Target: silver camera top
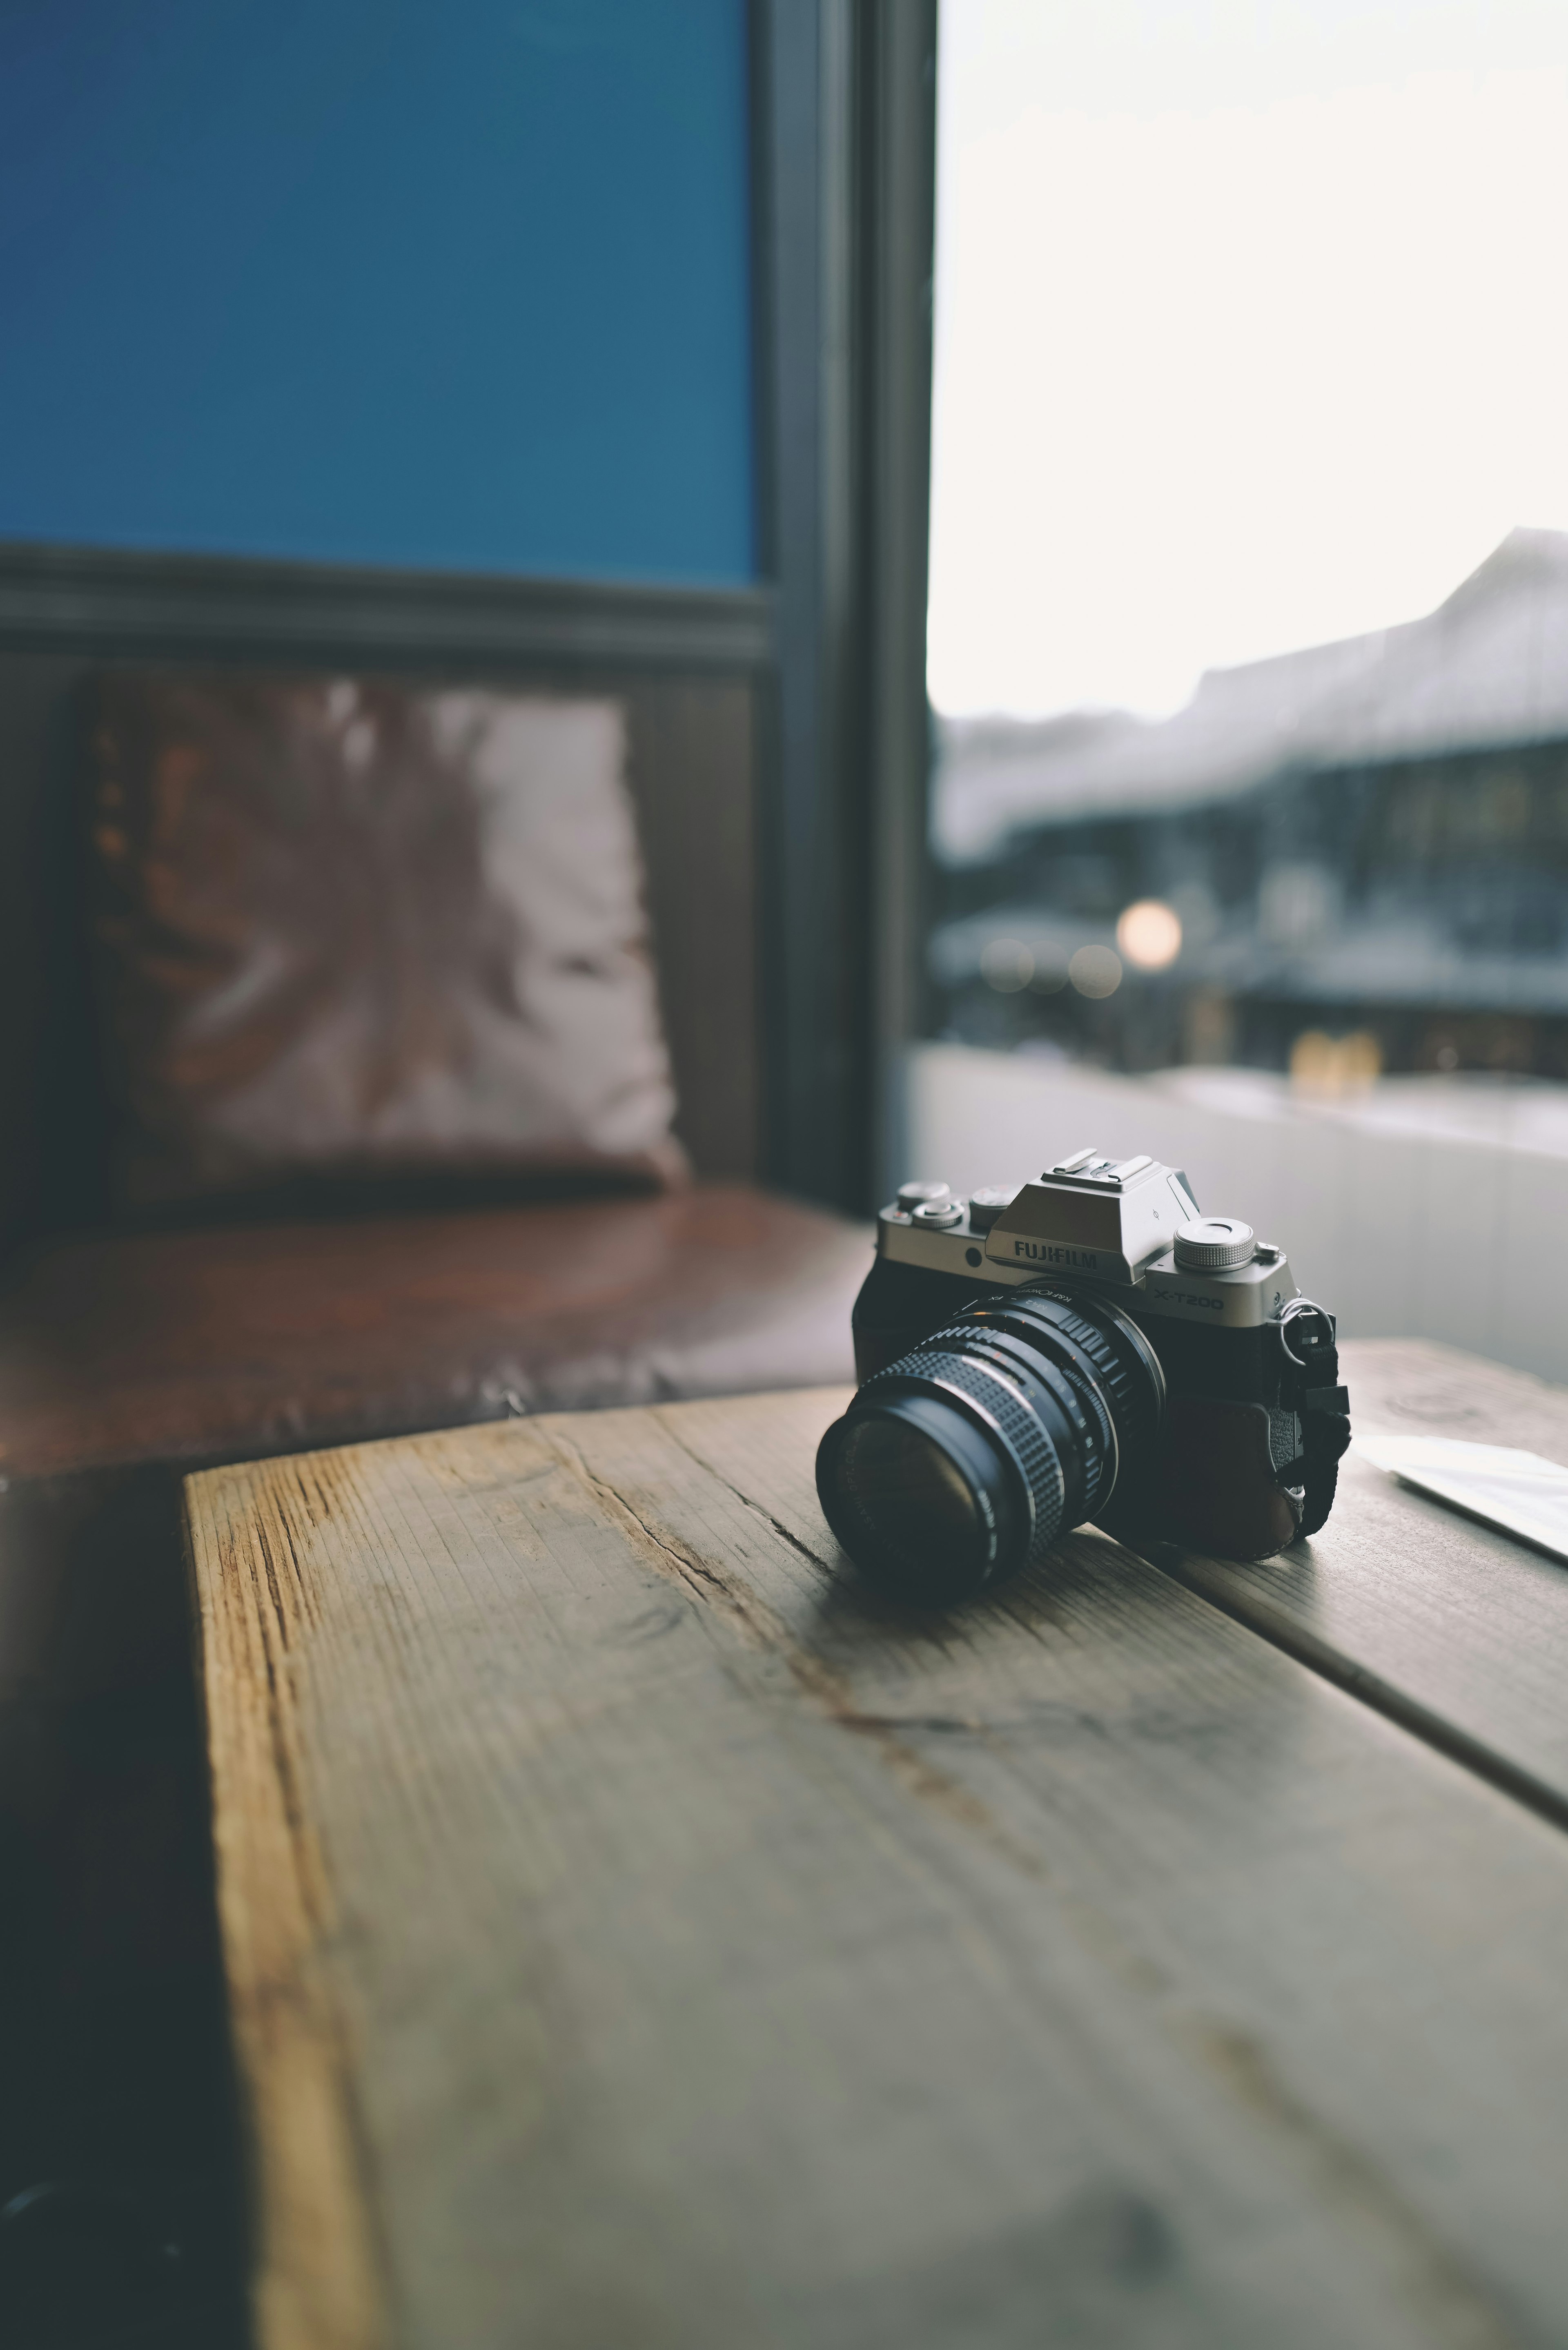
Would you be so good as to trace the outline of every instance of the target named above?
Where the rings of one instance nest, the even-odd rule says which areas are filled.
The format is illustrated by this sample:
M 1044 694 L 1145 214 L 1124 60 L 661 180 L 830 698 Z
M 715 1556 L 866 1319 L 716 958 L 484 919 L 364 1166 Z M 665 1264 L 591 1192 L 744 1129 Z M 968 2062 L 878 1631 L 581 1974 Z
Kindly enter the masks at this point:
M 1213 1326 L 1247 1327 L 1275 1319 L 1300 1295 L 1284 1253 L 1236 1218 L 1202 1216 L 1185 1173 L 1145 1155 L 1115 1161 L 1092 1149 L 1082 1149 L 1044 1170 L 1036 1182 L 978 1190 L 968 1201 L 953 1197 L 946 1183 L 909 1182 L 878 1216 L 877 1252 L 891 1261 L 1008 1285 L 1054 1275 L 1132 1288 L 1143 1310 Z

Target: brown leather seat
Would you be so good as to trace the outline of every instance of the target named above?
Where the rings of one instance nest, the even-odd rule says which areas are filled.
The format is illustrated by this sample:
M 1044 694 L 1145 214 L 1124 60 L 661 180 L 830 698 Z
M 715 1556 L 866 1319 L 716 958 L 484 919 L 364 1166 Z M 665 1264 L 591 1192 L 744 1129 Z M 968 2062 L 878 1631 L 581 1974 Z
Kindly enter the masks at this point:
M 198 1461 L 248 1457 L 542 1409 L 616 1404 L 852 1379 L 849 1308 L 869 1261 L 869 1233 L 838 1218 L 741 1186 L 712 1185 L 656 1198 L 585 1201 L 430 1215 L 78 1238 L 51 1244 L 14 1274 L 0 1305 L 0 1474 L 30 1477 L 138 1461 Z

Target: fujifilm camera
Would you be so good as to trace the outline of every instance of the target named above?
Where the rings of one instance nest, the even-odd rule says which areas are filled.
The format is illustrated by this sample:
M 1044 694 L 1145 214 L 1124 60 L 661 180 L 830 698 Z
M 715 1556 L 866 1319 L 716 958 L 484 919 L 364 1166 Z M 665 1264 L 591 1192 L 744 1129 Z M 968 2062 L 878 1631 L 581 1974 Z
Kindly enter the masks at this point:
M 815 1473 L 825 1513 L 846 1551 L 873 1578 L 928 1604 L 951 1604 L 1039 1562 L 1065 1531 L 1088 1522 L 1136 1545 L 1169 1540 L 1241 1560 L 1266 1558 L 1326 1522 L 1350 1431 L 1346 1391 L 1338 1383 L 1335 1318 L 1300 1294 L 1284 1253 L 1235 1217 L 1203 1217 L 1185 1174 L 1145 1155 L 1115 1160 L 1084 1149 L 1048 1169 L 1037 1181 L 953 1198 L 945 1183 L 908 1183 L 878 1217 L 876 1259 L 853 1310 L 858 1392 L 820 1445 Z

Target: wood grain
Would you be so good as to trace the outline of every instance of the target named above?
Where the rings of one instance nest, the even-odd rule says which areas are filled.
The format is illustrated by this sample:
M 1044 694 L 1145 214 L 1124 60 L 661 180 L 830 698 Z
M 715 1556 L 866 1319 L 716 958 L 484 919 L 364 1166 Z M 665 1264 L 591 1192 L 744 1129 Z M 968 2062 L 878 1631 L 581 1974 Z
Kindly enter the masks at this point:
M 1146 2344 L 1149 2350 L 1428 2350 L 1567 2343 L 1568 1844 L 1553 1830 L 1125 1551 L 1086 1534 L 991 1607 L 926 1621 L 875 1605 L 850 1581 L 816 1512 L 811 1455 L 840 1398 L 822 1393 L 543 1419 L 203 1473 L 186 1487 L 209 1714 L 224 1936 L 257 2178 L 259 2335 L 268 2350 L 393 2343 L 434 2350 L 712 2350 Z
M 1495 1776 L 1563 1825 L 1568 1821 L 1568 1565 L 1401 1484 L 1353 1455 L 1344 1463 L 1334 1513 L 1320 1535 L 1259 1566 L 1158 1551 L 1156 1561 L 1246 1624 Z M 1520 1447 L 1568 1464 L 1568 1394 L 1539 1379 L 1426 1340 L 1348 1342 L 1341 1354 L 1355 1430 L 1438 1435 Z
M 300 1581 L 290 1570 L 289 1530 L 261 1495 L 242 1553 L 230 1548 L 223 1606 L 202 1607 L 202 1658 L 222 1925 L 236 2047 L 261 2191 L 255 2208 L 254 2303 L 262 2341 L 361 2350 L 388 2340 L 370 2208 L 356 2136 L 355 2100 L 341 2012 L 324 1972 L 336 1929 L 334 1890 L 302 1789 L 296 1718 L 279 1690 L 305 1627 Z M 202 1522 L 187 1516 L 187 1540 L 198 1580 L 205 1565 Z

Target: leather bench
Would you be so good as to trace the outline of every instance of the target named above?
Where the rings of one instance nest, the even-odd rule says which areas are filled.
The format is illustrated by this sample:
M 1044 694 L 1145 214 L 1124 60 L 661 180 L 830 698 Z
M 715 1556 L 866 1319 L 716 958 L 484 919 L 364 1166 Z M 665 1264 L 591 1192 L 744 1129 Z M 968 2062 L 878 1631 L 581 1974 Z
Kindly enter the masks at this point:
M 16 748 L 14 791 L 35 771 L 17 839 L 57 835 L 0 947 L 0 1101 L 15 1122 L 0 1180 L 15 1238 L 0 1278 L 0 1474 L 16 1481 L 141 1462 L 189 1466 L 523 1412 L 826 1382 L 850 1376 L 849 1308 L 867 1257 L 860 1228 L 757 1186 L 763 1102 L 751 722 L 733 684 L 567 695 L 132 666 L 78 678 L 30 735 L 78 744 L 63 767 Z M 202 1200 L 210 1159 L 260 1126 L 284 1148 L 319 1149 L 321 1116 L 389 1083 L 435 1179 L 410 1215 L 405 1192 L 367 1163 L 351 1214 L 317 1188 L 244 1205 Z M 495 1150 L 494 1101 L 537 1084 L 551 1113 L 594 1063 L 586 1170 L 441 1191 L 444 1162 L 463 1172 L 462 1118 L 483 1114 L 480 1165 Z M 161 1182 L 173 1160 L 189 1191 L 128 1216 L 113 1194 L 127 1134 Z M 675 1145 L 666 1145 L 649 968 L 634 903 L 640 868 L 678 1107 Z M 534 828 L 497 817 L 495 767 Z M 659 1191 L 683 1148 L 698 1183 Z M 69 804 L 91 810 L 86 831 L 63 827 Z M 462 1066 L 464 1035 L 489 1065 Z M 18 685 L 0 662 L 0 705 Z
M 822 1211 L 732 1182 L 648 1198 L 607 1198 L 437 1213 L 57 1238 L 28 1254 L 0 1295 L 0 1473 L 15 1480 L 153 1461 L 185 1467 L 545 1409 L 623 1404 L 851 1379 L 850 1305 L 869 1258 L 866 1232 Z

